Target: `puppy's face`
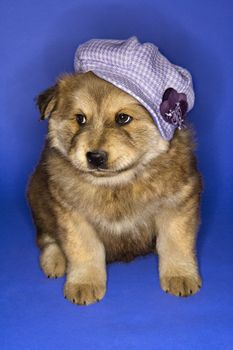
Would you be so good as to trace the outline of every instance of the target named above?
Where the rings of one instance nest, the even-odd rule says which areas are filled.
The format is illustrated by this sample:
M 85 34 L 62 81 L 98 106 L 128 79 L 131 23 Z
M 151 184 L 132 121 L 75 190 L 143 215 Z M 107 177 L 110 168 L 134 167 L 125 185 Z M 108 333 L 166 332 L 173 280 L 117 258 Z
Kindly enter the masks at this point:
M 43 118 L 49 118 L 49 138 L 51 146 L 56 148 L 60 152 L 84 175 L 86 179 L 96 184 L 110 184 L 128 182 L 153 159 L 168 149 L 168 142 L 163 140 L 149 113 L 136 99 L 90 72 L 88 73 L 65 76 L 59 80 L 55 87 L 49 89 L 40 95 L 37 100 Z

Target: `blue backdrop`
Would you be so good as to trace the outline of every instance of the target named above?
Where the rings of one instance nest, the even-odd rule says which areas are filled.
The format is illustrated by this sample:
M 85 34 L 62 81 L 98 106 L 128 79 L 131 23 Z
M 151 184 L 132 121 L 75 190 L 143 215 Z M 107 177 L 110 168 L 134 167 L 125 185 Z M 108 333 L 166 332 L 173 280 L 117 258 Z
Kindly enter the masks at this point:
M 0 7 L 0 82 L 1 86 L 0 97 L 1 134 L 0 139 L 1 188 L 0 301 L 0 349 L 35 350 L 70 349 L 206 349 L 233 349 L 233 163 L 232 159 L 233 141 L 233 108 L 232 104 L 233 76 L 233 0 L 156 0 L 91 0 L 24 0 L 18 1 L 2 0 Z M 61 72 L 73 72 L 73 57 L 77 45 L 91 38 L 114 38 L 124 39 L 136 34 L 141 41 L 151 41 L 158 45 L 162 53 L 175 63 L 189 69 L 193 76 L 196 94 L 196 104 L 189 116 L 196 130 L 198 145 L 197 153 L 199 161 L 199 167 L 204 177 L 205 190 L 202 201 L 202 222 L 198 243 L 198 256 L 204 284 L 201 292 L 192 297 L 184 299 L 167 295 L 160 289 L 157 268 L 157 256 L 140 257 L 130 264 L 113 264 L 108 267 L 108 292 L 102 303 L 87 307 L 77 307 L 64 300 L 62 294 L 64 279 L 47 280 L 39 269 L 37 249 L 34 242 L 34 230 L 25 198 L 25 190 L 27 179 L 38 159 L 46 131 L 46 123 L 38 122 L 38 113 L 32 99 L 42 90 L 51 85 Z

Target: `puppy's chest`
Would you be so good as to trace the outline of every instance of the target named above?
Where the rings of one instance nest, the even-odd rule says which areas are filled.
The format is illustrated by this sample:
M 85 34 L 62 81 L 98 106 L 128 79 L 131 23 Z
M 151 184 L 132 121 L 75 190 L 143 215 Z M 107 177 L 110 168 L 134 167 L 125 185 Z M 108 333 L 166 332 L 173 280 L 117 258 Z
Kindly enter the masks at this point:
M 151 229 L 153 217 L 154 205 L 153 201 L 144 201 L 138 197 L 130 190 L 120 191 L 99 192 L 93 197 L 87 210 L 88 212 L 88 218 L 99 232 L 104 233 L 121 234 L 133 232 L 148 231 Z

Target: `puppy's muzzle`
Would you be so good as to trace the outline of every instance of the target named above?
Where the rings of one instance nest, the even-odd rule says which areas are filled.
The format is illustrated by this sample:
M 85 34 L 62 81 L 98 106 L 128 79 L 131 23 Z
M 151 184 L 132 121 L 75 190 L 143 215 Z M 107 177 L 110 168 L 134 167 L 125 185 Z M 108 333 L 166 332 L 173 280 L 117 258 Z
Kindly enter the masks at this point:
M 95 151 L 90 151 L 86 153 L 86 155 L 89 167 L 94 168 L 107 168 L 107 162 L 108 156 L 107 152 L 101 150 L 97 150 Z

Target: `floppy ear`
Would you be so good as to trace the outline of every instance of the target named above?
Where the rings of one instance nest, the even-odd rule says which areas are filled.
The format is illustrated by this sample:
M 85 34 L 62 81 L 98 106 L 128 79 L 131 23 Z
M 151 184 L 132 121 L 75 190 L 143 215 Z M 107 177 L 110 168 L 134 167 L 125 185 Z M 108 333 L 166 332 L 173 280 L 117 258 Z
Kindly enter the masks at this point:
M 54 86 L 42 92 L 36 99 L 36 103 L 40 111 L 41 116 L 40 118 L 41 120 L 48 119 L 54 110 L 56 106 L 57 100 L 57 85 Z

